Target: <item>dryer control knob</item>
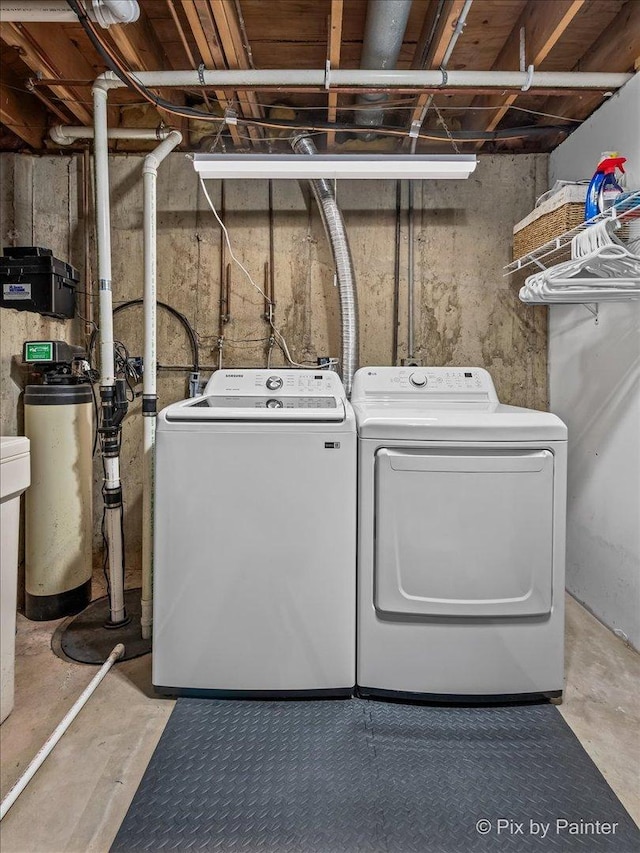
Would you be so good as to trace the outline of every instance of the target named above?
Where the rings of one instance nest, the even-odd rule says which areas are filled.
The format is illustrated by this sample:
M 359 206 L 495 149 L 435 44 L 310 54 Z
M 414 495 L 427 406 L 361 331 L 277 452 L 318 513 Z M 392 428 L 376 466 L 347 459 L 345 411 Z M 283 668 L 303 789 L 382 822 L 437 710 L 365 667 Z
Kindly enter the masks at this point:
M 270 390 L 276 390 L 282 387 L 283 383 L 282 377 L 274 376 L 269 376 L 266 381 L 266 387 Z
M 272 409 L 279 408 L 283 408 L 283 403 L 281 400 L 275 399 L 269 399 L 266 403 L 266 407 Z
M 411 384 L 416 387 L 425 387 L 427 384 L 427 379 L 426 375 L 419 373 L 412 373 L 409 378 Z

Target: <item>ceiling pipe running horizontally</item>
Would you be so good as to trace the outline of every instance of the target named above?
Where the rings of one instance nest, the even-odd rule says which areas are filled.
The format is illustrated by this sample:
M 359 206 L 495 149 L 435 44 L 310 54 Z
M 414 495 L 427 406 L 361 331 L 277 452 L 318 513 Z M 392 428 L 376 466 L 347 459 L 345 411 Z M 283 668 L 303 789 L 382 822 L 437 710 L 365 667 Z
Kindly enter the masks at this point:
M 0 0 L 0 19 L 4 22 L 78 22 L 78 17 L 65 0 L 21 0 Z M 140 10 L 137 0 L 92 0 L 86 4 L 86 10 L 89 18 L 105 29 L 114 24 L 126 24 L 135 22 L 139 18 Z
M 135 80 L 147 87 L 232 88 L 236 89 L 317 87 L 326 90 L 335 90 L 341 87 L 358 88 L 377 88 L 393 90 L 456 89 L 503 89 L 584 90 L 618 90 L 634 77 L 633 72 L 546 72 L 494 71 L 450 70 L 444 75 L 440 70 L 392 70 L 326 69 L 264 69 L 139 71 L 135 72 Z M 96 77 L 95 85 L 107 90 L 126 87 L 126 83 L 110 70 Z
M 365 29 L 360 65 L 362 70 L 390 70 L 395 69 L 403 42 L 408 19 L 413 0 L 368 0 Z M 358 125 L 373 128 L 382 125 L 384 114 L 383 104 L 388 96 L 382 93 L 358 95 L 357 103 L 363 105 L 371 105 L 371 109 L 356 110 L 355 121 Z

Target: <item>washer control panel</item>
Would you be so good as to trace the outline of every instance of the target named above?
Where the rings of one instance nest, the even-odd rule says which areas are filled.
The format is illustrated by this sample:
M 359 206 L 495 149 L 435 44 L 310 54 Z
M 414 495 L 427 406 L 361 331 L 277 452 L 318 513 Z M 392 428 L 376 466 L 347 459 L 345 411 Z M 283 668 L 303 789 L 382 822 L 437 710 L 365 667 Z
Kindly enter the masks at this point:
M 353 385 L 352 401 L 375 398 L 381 399 L 394 398 L 408 399 L 421 398 L 441 399 L 498 401 L 494 385 L 490 375 L 485 369 L 474 367 L 371 367 L 361 369 L 356 372 Z
M 336 397 L 314 397 L 292 396 L 274 397 L 252 396 L 230 396 L 217 394 L 200 398 L 195 402 L 186 404 L 194 408 L 229 409 L 337 409 Z
M 211 376 L 204 391 L 204 395 L 250 397 L 278 400 L 282 398 L 295 397 L 313 401 L 316 408 L 316 402 L 326 401 L 330 398 L 345 399 L 344 387 L 338 375 L 334 371 L 326 370 L 286 369 L 267 369 L 241 370 L 218 370 Z M 298 399 L 297 407 L 312 407 L 310 403 L 304 404 Z M 275 403 L 268 408 L 278 408 Z M 325 407 L 321 402 L 319 407 Z

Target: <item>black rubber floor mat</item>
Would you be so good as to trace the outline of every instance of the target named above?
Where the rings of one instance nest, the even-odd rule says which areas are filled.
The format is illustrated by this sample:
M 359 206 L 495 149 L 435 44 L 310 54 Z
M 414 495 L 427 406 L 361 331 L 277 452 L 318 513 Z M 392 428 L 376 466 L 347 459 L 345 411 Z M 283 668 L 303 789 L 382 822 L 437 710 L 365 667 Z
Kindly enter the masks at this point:
M 248 853 L 478 853 L 538 851 L 636 853 L 640 848 L 640 832 L 554 706 L 439 707 L 356 700 L 280 702 L 179 699 L 113 845 L 112 851 L 242 851 Z

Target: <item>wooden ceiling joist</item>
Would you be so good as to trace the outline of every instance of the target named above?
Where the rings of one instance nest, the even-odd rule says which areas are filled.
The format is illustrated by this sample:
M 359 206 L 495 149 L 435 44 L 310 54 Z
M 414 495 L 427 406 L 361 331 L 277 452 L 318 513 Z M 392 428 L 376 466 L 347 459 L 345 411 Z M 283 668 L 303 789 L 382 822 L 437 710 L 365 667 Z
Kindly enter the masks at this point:
M 416 69 L 435 69 L 440 68 L 455 29 L 456 24 L 464 6 L 464 0 L 446 0 L 438 20 L 434 21 L 433 3 L 428 7 L 421 34 L 416 47 L 411 68 Z M 423 110 L 429 99 L 432 95 L 425 93 L 419 96 L 410 117 L 408 128 L 410 129 L 414 122 L 420 120 Z
M 624 72 L 634 67 L 640 55 L 640 1 L 632 0 L 624 6 L 616 17 L 591 46 L 586 54 L 572 70 L 586 72 L 606 70 L 610 72 Z M 601 92 L 579 91 L 560 97 L 552 97 L 544 103 L 541 110 L 570 118 L 585 118 L 602 103 L 603 97 Z M 612 33 L 625 34 L 620 39 L 611 37 Z
M 170 65 L 160 43 L 157 38 L 143 9 L 138 20 L 125 26 L 118 25 L 110 27 L 106 34 L 124 60 L 128 68 L 134 71 L 150 71 L 164 69 Z M 178 105 L 183 105 L 185 101 L 183 94 L 175 89 L 171 88 L 160 89 L 161 96 L 172 103 Z M 171 124 L 185 129 L 186 120 L 169 112 Z
M 247 47 L 244 42 L 240 25 L 235 5 L 232 0 L 209 0 L 209 5 L 218 34 L 221 47 L 224 57 L 225 66 L 230 69 L 247 69 L 251 67 Z M 263 113 L 254 92 L 237 92 L 240 109 L 245 117 L 259 119 L 263 117 Z M 248 133 L 254 142 L 258 142 L 263 137 L 260 128 L 248 126 Z
M 206 0 L 182 0 L 182 6 L 201 58 L 206 68 L 212 70 L 219 70 L 224 67 L 222 55 L 212 20 L 206 9 Z M 223 110 L 233 108 L 233 93 L 215 89 L 214 94 Z M 237 126 L 230 124 L 229 130 L 235 145 L 240 146 L 242 142 Z
M 520 49 L 521 31 L 524 30 L 527 67 L 531 64 L 536 68 L 544 61 L 560 39 L 587 0 L 554 0 L 554 3 L 540 3 L 528 4 L 523 11 L 495 62 L 493 69 L 505 71 L 518 70 L 520 66 Z M 474 99 L 472 106 L 479 109 L 470 110 L 465 123 L 466 130 L 494 131 L 520 93 L 512 93 L 506 97 L 499 95 L 484 96 Z M 479 142 L 476 147 L 481 147 L 483 143 Z
M 342 28 L 344 5 L 344 0 L 331 0 L 331 7 L 328 28 L 328 57 L 331 69 L 336 69 L 340 67 L 340 61 L 342 38 Z M 335 123 L 337 118 L 338 94 L 330 91 L 328 97 L 328 111 L 327 116 L 329 122 Z M 327 135 L 327 148 L 332 149 L 335 144 L 335 131 L 330 131 Z
M 96 76 L 95 70 L 76 47 L 66 36 L 64 30 L 58 30 L 55 41 L 47 37 L 47 23 L 35 23 L 27 25 L 19 23 L 1 22 L 0 27 L 0 37 L 7 44 L 18 50 L 22 60 L 33 72 L 49 78 L 92 79 Z M 84 103 L 81 95 L 72 88 L 64 85 L 52 85 L 50 88 L 53 94 L 64 101 L 67 108 L 82 125 L 92 124 L 92 113 L 89 105 Z
M 0 95 L 0 122 L 5 125 L 30 146 L 37 149 L 42 145 L 43 137 L 48 125 L 47 111 L 40 101 L 34 96 L 21 90 L 24 86 L 15 74 L 3 66 L 1 70 Z

